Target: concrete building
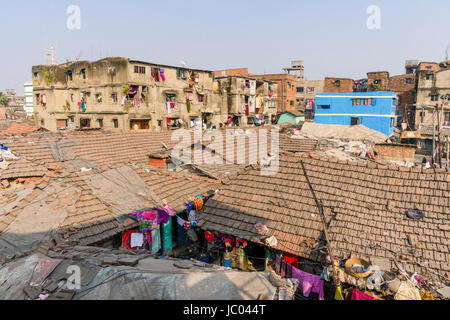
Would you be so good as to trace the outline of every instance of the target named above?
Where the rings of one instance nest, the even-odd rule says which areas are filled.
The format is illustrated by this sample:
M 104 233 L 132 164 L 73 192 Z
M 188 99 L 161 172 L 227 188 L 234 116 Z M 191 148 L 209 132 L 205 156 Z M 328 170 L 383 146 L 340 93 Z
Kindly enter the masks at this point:
M 296 84 L 296 96 L 297 108 L 299 112 L 304 113 L 305 119 L 314 119 L 314 112 L 315 98 L 317 93 L 323 93 L 324 89 L 325 81 L 323 80 L 299 80 Z
M 112 131 L 151 130 L 159 131 L 179 127 L 190 127 L 202 122 L 210 126 L 218 126 L 227 120 L 227 106 L 224 104 L 212 71 L 162 65 L 128 59 L 121 57 L 110 57 L 93 62 L 85 61 L 71 62 L 54 66 L 42 65 L 32 66 L 35 110 L 42 126 L 49 130 L 54 131 L 70 128 L 99 128 Z
M 296 111 L 296 84 L 297 78 L 295 75 L 285 74 L 266 74 L 264 75 L 253 75 L 253 77 L 267 80 L 273 82 L 277 84 L 278 110 L 277 109 L 278 114 L 288 111 Z
M 401 75 L 393 76 L 389 78 L 388 90 L 396 93 L 398 97 L 398 104 L 396 113 L 399 118 L 401 124 L 408 130 L 414 130 L 415 124 L 415 111 L 416 87 L 416 74 L 412 73 L 408 73 Z
M 252 74 L 248 72 L 248 68 L 238 68 L 234 69 L 230 69 L 215 71 L 215 77 L 233 76 L 237 76 L 237 75 L 249 77 L 256 79 L 266 80 L 272 83 L 272 87 L 274 90 L 274 97 L 277 96 L 277 114 L 279 115 L 284 112 L 289 110 L 294 111 L 296 108 L 296 81 L 297 77 L 295 75 L 285 74 L 268 74 L 260 75 Z
M 415 121 L 416 129 L 420 129 L 424 127 L 433 125 L 438 126 L 438 118 L 440 121 L 440 125 L 445 127 L 450 126 L 450 69 L 443 69 L 436 71 L 433 69 L 422 69 L 417 72 L 417 89 Z M 439 106 L 440 112 L 438 117 L 435 106 Z
M 323 124 L 352 125 L 361 124 L 369 128 L 380 132 L 390 136 L 394 130 L 396 105 L 397 105 L 397 97 L 395 92 L 351 92 L 347 93 L 323 93 L 316 95 L 315 118 L 313 122 Z
M 269 124 L 274 121 L 277 114 L 277 84 L 266 80 L 240 75 L 236 75 L 232 70 L 229 74 L 235 74 L 223 77 L 217 77 L 221 94 L 224 102 L 227 106 L 228 120 L 227 124 L 238 126 L 242 126 L 258 124 Z
M 25 102 L 24 111 L 26 112 L 27 116 L 32 116 L 34 113 L 34 107 L 33 88 L 33 82 L 25 82 L 24 85 Z

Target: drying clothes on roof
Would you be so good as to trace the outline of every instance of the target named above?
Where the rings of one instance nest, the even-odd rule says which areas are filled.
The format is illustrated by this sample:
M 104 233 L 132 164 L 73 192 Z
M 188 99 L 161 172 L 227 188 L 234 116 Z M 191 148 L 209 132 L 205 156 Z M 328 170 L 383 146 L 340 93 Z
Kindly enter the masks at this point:
M 311 292 L 316 292 L 319 296 L 319 300 L 324 300 L 323 280 L 320 279 L 320 276 L 310 274 L 302 271 L 292 266 L 292 278 L 299 280 L 299 287 L 302 287 L 303 296 L 308 297 Z
M 163 223 L 167 223 L 170 217 L 170 216 L 165 210 L 154 207 L 154 208 L 151 209 L 157 212 L 158 224 Z
M 170 204 L 164 204 L 162 208 L 171 216 L 176 216 L 176 212 L 168 205 Z
M 158 225 L 158 214 L 152 211 L 139 211 L 132 214 L 138 218 L 139 227 L 139 231 L 141 232 L 148 231 L 152 231 L 156 229 Z
M 144 241 L 144 234 L 142 233 L 136 233 L 136 232 L 131 234 L 130 245 L 132 247 L 140 247 L 143 245 Z
M 204 232 L 205 236 L 205 240 L 207 240 L 209 242 L 213 242 L 215 237 L 214 233 L 207 231 Z
M 276 237 L 274 236 L 270 236 L 272 237 L 267 238 L 265 241 L 268 246 L 272 247 L 276 247 L 278 245 L 278 241 Z
M 201 196 L 197 196 L 194 201 L 196 208 L 197 211 L 201 211 L 203 208 L 203 197 Z
M 300 258 L 296 256 L 292 255 L 288 253 L 285 253 L 283 260 L 287 263 L 297 268 L 299 268 L 299 264 Z
M 339 285 L 336 289 L 336 290 L 334 298 L 336 300 L 344 300 L 344 298 L 342 294 L 342 290 L 340 286 Z
M 362 292 L 357 289 L 353 289 L 350 300 L 374 300 L 374 297 L 370 295 L 366 294 Z

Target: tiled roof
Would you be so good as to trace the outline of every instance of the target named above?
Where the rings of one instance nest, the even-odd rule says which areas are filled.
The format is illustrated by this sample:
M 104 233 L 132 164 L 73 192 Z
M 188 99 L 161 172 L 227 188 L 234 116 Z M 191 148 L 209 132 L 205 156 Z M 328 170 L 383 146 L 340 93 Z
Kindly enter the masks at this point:
M 23 123 L 12 122 L 10 126 L 0 131 L 0 135 L 20 134 L 34 132 L 40 130 L 40 127 L 36 127 Z
M 202 228 L 225 232 L 256 241 L 261 239 L 254 226 L 257 222 L 265 224 L 281 243 L 275 248 L 295 254 L 308 248 L 315 248 L 322 245 L 322 228 L 315 203 L 301 168 L 300 160 L 303 160 L 310 180 L 318 198 L 322 202 L 329 221 L 329 233 L 336 256 L 345 257 L 352 253 L 364 258 L 372 256 L 391 258 L 391 251 L 396 252 L 398 261 L 403 261 L 408 271 L 426 271 L 426 269 L 407 261 L 419 261 L 436 271 L 450 273 L 450 253 L 449 249 L 450 227 L 450 195 L 449 191 L 450 177 L 447 171 L 440 169 L 428 169 L 397 167 L 389 167 L 370 162 L 360 162 L 356 163 L 320 158 L 312 153 L 300 156 L 281 155 L 279 172 L 274 176 L 262 176 L 257 166 L 249 167 L 227 185 L 223 186 L 208 202 L 206 211 L 199 224 Z M 425 213 L 424 219 L 418 221 L 407 218 L 405 211 L 416 207 Z M 303 255 L 314 259 L 318 257 L 314 255 Z M 409 245 L 412 240 L 415 246 Z
M 193 201 L 195 196 L 200 195 L 205 195 L 210 191 L 216 189 L 220 186 L 220 182 L 216 180 L 185 173 L 178 173 L 152 170 L 149 172 L 138 168 L 137 172 L 161 200 L 166 200 L 175 211 L 183 211 L 185 208 L 183 203 Z
M 36 177 L 43 176 L 48 171 L 45 167 L 39 164 L 35 164 L 25 159 L 21 158 L 16 160 L 4 160 L 9 163 L 6 169 L 0 169 L 0 179 L 22 178 L 29 177 Z

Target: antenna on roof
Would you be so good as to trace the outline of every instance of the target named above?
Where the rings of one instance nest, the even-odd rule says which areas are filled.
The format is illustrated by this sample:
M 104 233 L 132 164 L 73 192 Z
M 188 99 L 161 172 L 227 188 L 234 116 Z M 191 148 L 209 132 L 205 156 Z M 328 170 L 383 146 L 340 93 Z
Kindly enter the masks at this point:
M 449 48 L 450 46 L 448 45 L 445 52 L 445 61 L 448 61 L 449 60 L 448 56 Z
M 186 61 L 185 63 L 182 59 L 181 63 L 184 69 L 186 66 Z
M 47 65 L 56 65 L 55 50 L 54 46 L 52 45 L 51 45 L 46 55 L 47 57 Z

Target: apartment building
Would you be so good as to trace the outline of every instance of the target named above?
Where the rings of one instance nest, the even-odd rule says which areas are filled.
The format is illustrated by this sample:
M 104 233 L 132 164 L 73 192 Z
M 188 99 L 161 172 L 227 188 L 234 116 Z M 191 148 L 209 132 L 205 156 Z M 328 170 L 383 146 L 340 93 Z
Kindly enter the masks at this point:
M 221 94 L 225 96 L 224 101 L 226 100 L 228 119 L 227 125 L 239 126 L 269 124 L 274 122 L 277 112 L 277 84 L 266 80 L 240 75 L 231 71 L 227 73 L 232 75 L 217 77 Z
M 298 111 L 299 111 L 305 115 L 305 119 L 314 119 L 314 112 L 315 100 L 316 94 L 324 92 L 324 88 L 325 82 L 324 80 L 298 80 L 296 84 L 296 97 L 297 107 Z
M 227 111 L 217 87 L 212 71 L 155 64 L 121 57 L 110 57 L 93 62 L 85 61 L 71 62 L 55 66 L 47 65 L 32 66 L 35 111 L 40 125 L 52 131 L 68 129 L 78 129 L 99 128 L 112 131 L 149 130 L 159 131 L 182 127 L 190 127 L 202 124 L 209 126 L 218 126 L 227 120 Z

